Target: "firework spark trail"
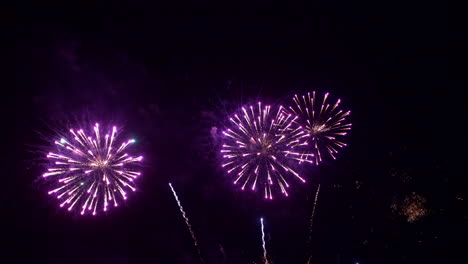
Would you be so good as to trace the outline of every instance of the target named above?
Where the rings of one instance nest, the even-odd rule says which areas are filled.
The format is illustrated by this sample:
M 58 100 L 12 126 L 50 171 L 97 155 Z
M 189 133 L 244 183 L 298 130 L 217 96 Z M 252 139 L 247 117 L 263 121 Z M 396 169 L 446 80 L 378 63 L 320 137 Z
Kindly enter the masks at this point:
M 309 233 L 308 242 L 309 248 L 309 252 L 310 256 L 308 260 L 307 264 L 311 264 L 312 262 L 312 250 L 311 246 L 312 238 L 313 222 L 315 214 L 316 207 L 318 199 L 318 197 L 320 189 L 320 184 L 319 184 L 316 192 L 314 202 L 310 220 Z
M 196 249 L 201 263 L 204 263 L 204 261 L 201 255 L 201 254 L 195 234 L 192 228 L 188 218 L 184 210 L 178 197 L 176 192 L 171 183 L 169 183 L 169 185 L 176 201 L 179 207 L 181 213 L 185 221 L 187 227 L 190 233 Z
M 272 189 L 280 190 L 283 195 L 288 196 L 287 188 L 289 187 L 287 176 L 294 177 L 305 183 L 305 179 L 291 167 L 302 162 L 312 163 L 314 155 L 307 152 L 307 138 L 311 136 L 300 126 L 296 124 L 297 117 L 291 114 L 285 114 L 282 106 L 272 109 L 270 105 L 263 106 L 259 101 L 257 106 L 249 106 L 243 107 L 229 119 L 231 125 L 224 130 L 224 143 L 221 150 L 224 160 L 222 166 L 230 174 L 234 174 L 234 184 L 240 184 L 242 191 L 247 187 L 254 191 L 259 184 L 266 199 L 273 199 Z
M 70 128 L 71 139 L 63 138 L 54 142 L 58 148 L 57 153 L 49 152 L 47 158 L 55 161 L 51 167 L 42 176 L 58 183 L 58 187 L 48 192 L 49 195 L 56 195 L 57 199 L 61 200 L 60 207 L 67 205 L 70 212 L 75 206 L 82 208 L 81 212 L 82 216 L 87 211 L 92 211 L 92 215 L 95 215 L 98 207 L 102 207 L 102 211 L 107 211 L 109 203 L 114 202 L 114 208 L 118 206 L 118 199 L 127 200 L 127 194 L 125 188 L 135 191 L 134 180 L 142 173 L 134 171 L 136 163 L 142 160 L 143 156 L 133 157 L 124 152 L 130 144 L 136 141 L 132 139 L 121 143 L 120 147 L 114 147 L 120 143 L 117 140 L 117 128 L 113 126 L 111 132 L 103 137 L 98 122 L 93 128 L 93 138 L 87 135 L 83 129 L 76 131 Z
M 316 192 L 314 202 L 312 211 L 310 220 L 309 233 L 309 243 L 311 242 L 313 226 L 313 222 L 315 214 L 316 207 L 319 193 L 320 189 L 320 184 L 319 184 Z
M 263 218 L 260 218 L 261 224 L 262 241 L 263 252 L 263 256 L 264 258 L 265 264 L 268 264 L 269 263 L 267 257 L 266 243 L 265 240 L 264 225 Z
M 329 93 L 324 94 L 323 99 L 319 100 L 313 91 L 312 95 L 309 93 L 300 97 L 296 94 L 293 99 L 295 106 L 283 109 L 285 114 L 295 114 L 298 118 L 294 121 L 296 122 L 304 127 L 305 131 L 310 135 L 309 139 L 315 155 L 315 163 L 318 164 L 323 161 L 323 154 L 327 153 L 335 160 L 338 149 L 346 146 L 342 139 L 351 128 L 352 124 L 347 119 L 351 112 L 349 111 L 344 111 L 339 108 L 341 101 L 339 98 L 334 104 L 328 104 Z

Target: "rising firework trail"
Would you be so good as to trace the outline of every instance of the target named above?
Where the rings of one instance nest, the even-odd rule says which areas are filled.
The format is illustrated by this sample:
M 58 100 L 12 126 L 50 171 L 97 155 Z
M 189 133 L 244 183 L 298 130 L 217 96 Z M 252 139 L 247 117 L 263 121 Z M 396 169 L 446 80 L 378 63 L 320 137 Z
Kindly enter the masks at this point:
M 107 212 L 109 204 L 113 203 L 114 207 L 118 206 L 119 200 L 127 200 L 127 190 L 136 191 L 134 181 L 141 173 L 136 171 L 139 163 L 143 158 L 142 156 L 135 157 L 126 153 L 128 146 L 136 140 L 119 141 L 117 128 L 113 126 L 106 134 L 106 129 L 101 130 L 100 125 L 96 123 L 90 136 L 82 129 L 76 130 L 70 129 L 70 138 L 64 137 L 54 142 L 57 147 L 56 151 L 48 153 L 47 158 L 52 161 L 50 167 L 42 176 L 50 181 L 55 187 L 47 193 L 53 195 L 60 201 L 60 207 L 66 206 L 69 211 L 80 207 L 82 215 L 89 211 L 95 216 L 99 208 Z
M 175 191 L 175 190 L 170 182 L 169 184 L 170 188 L 179 207 L 181 213 L 185 221 L 187 227 L 190 233 L 196 249 L 201 263 L 204 263 L 204 261 L 201 255 L 201 254 L 195 234 L 192 228 L 188 218 Z
M 262 240 L 263 254 L 264 262 L 265 264 L 269 264 L 267 256 L 266 244 L 265 240 L 264 225 L 263 218 L 260 218 L 261 226 L 261 231 L 262 237 L 261 235 Z
M 308 243 L 310 246 L 312 238 L 313 222 L 315 214 L 316 208 L 317 203 L 320 189 L 320 183 L 317 188 L 314 201 L 311 215 L 310 219 L 309 232 Z
M 318 199 L 320 188 L 320 184 L 319 184 L 316 192 L 314 202 L 310 220 L 309 233 L 308 241 L 310 257 L 309 258 L 307 264 L 311 264 L 312 262 L 312 251 L 311 244 L 312 238 L 313 222 L 315 214 L 316 207 Z
M 292 114 L 298 117 L 295 121 L 304 128 L 305 132 L 309 135 L 308 139 L 315 155 L 315 164 L 322 162 L 325 153 L 335 159 L 339 149 L 344 148 L 347 144 L 343 142 L 343 138 L 351 128 L 352 125 L 349 121 L 350 111 L 343 111 L 340 107 L 341 100 L 339 99 L 333 104 L 328 103 L 329 93 L 324 94 L 321 98 L 315 95 L 315 91 L 302 96 L 295 95 L 293 98 L 295 105 L 284 109 L 286 114 Z
M 255 191 L 258 185 L 266 200 L 273 199 L 273 190 L 280 191 L 283 195 L 288 196 L 287 188 L 290 186 L 288 182 L 290 177 L 305 182 L 306 180 L 293 168 L 302 162 L 313 163 L 313 154 L 309 153 L 308 140 L 309 135 L 297 122 L 297 115 L 284 113 L 282 106 L 274 108 L 268 105 L 264 106 L 259 101 L 257 106 L 244 106 L 229 119 L 230 123 L 223 132 L 223 144 L 221 150 L 223 159 L 222 166 L 229 175 L 233 175 L 233 183 L 240 186 L 241 190 L 248 188 Z

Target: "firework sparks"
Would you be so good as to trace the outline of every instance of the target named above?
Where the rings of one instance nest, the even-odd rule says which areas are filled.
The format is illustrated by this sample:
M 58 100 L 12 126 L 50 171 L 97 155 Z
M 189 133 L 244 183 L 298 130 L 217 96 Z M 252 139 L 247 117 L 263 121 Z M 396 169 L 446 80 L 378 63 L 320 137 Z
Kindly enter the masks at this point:
M 136 157 L 131 156 L 125 152 L 128 146 L 136 141 L 132 139 L 119 143 L 117 136 L 117 128 L 113 126 L 109 134 L 102 135 L 98 122 L 93 129 L 93 137 L 87 135 L 83 129 L 76 131 L 70 128 L 71 139 L 62 138 L 54 143 L 58 148 L 57 153 L 51 152 L 46 157 L 55 162 L 42 176 L 56 181 L 59 186 L 47 193 L 55 196 L 61 201 L 60 207 L 66 206 L 69 212 L 76 208 L 81 208 L 81 215 L 90 210 L 94 216 L 99 208 L 107 212 L 109 204 L 113 203 L 114 207 L 118 206 L 119 199 L 127 200 L 127 189 L 135 191 L 134 181 L 142 173 L 135 171 L 136 166 L 143 158 L 142 156 Z
M 196 249 L 201 263 L 204 263 L 204 261 L 202 257 L 201 258 L 201 253 L 198 245 L 198 241 L 192 228 L 188 218 L 184 210 L 178 197 L 176 192 L 171 183 L 169 183 L 170 188 L 179 207 L 179 209 L 185 221 L 187 227 L 190 233 Z
M 314 216 L 315 216 L 316 207 L 318 199 L 318 197 L 320 189 L 320 184 L 319 184 L 316 192 L 313 206 L 310 220 L 309 233 L 309 243 L 311 240 L 312 232 Z
M 317 204 L 320 188 L 320 183 L 317 188 L 314 200 L 312 211 L 310 219 L 309 234 L 308 238 L 309 252 L 310 256 L 307 263 L 308 264 L 312 263 L 312 251 L 311 244 L 312 240 L 313 222 L 315 214 Z
M 285 113 L 290 113 L 299 117 L 295 122 L 296 122 L 304 127 L 306 132 L 310 135 L 309 140 L 314 150 L 316 164 L 322 162 L 323 155 L 327 153 L 335 160 L 339 149 L 347 145 L 341 140 L 351 128 L 352 124 L 348 120 L 351 111 L 344 111 L 340 109 L 340 104 L 341 100 L 339 98 L 334 104 L 330 104 L 327 100 L 329 97 L 329 93 L 326 93 L 321 99 L 317 98 L 314 91 L 312 94 L 309 93 L 300 97 L 296 94 L 293 98 L 295 105 L 286 109 Z
M 401 214 L 407 217 L 407 221 L 410 222 L 415 222 L 421 219 L 427 215 L 428 213 L 428 209 L 426 208 L 427 200 L 422 196 L 415 193 L 412 193 L 412 194 L 406 197 L 403 201 L 402 207 L 401 210 Z
M 413 193 L 405 196 L 402 200 L 394 198 L 390 206 L 394 214 L 405 216 L 408 222 L 413 223 L 419 221 L 430 213 L 430 211 L 427 207 L 427 199 L 422 196 L 417 194 L 413 192 Z
M 268 264 L 269 263 L 267 258 L 267 254 L 265 238 L 264 227 L 264 223 L 263 218 L 260 218 L 261 225 L 262 241 L 263 252 L 263 256 L 265 263 L 266 264 Z
M 312 163 L 313 154 L 306 152 L 308 134 L 300 126 L 296 125 L 297 117 L 291 114 L 285 114 L 281 105 L 275 112 L 270 106 L 264 106 L 259 102 L 256 107 L 252 106 L 242 107 L 241 112 L 235 114 L 229 119 L 232 126 L 224 130 L 224 143 L 221 150 L 224 159 L 222 166 L 230 174 L 234 175 L 234 184 L 240 184 L 242 191 L 247 187 L 254 191 L 259 184 L 263 190 L 266 199 L 273 199 L 272 189 L 275 188 L 286 196 L 288 195 L 287 189 L 289 185 L 286 176 L 293 176 L 303 182 L 306 180 L 296 171 L 292 167 L 297 164 L 305 162 Z

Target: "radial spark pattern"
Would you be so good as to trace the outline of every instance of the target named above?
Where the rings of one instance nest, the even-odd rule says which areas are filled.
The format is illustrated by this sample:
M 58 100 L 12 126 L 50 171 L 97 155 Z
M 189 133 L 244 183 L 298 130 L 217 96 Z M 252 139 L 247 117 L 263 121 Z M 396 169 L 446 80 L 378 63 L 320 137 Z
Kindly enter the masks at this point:
M 351 128 L 351 124 L 349 120 L 350 111 L 344 111 L 340 109 L 340 104 L 341 100 L 339 99 L 334 103 L 329 103 L 329 93 L 325 93 L 323 97 L 317 97 L 315 91 L 311 94 L 309 93 L 300 97 L 296 94 L 293 98 L 295 105 L 288 108 L 285 113 L 299 116 L 294 122 L 304 127 L 304 129 L 310 136 L 308 139 L 315 155 L 315 161 L 317 165 L 322 161 L 324 154 L 328 154 L 335 160 L 339 149 L 347 145 L 343 142 L 343 138 Z
M 293 167 L 299 163 L 304 162 L 312 163 L 313 154 L 302 151 L 302 149 L 307 149 L 307 140 L 308 134 L 299 126 L 295 124 L 297 117 L 293 115 L 284 113 L 282 105 L 276 111 L 272 111 L 270 106 L 264 106 L 259 102 L 257 106 L 244 106 L 239 113 L 235 113 L 230 119 L 230 125 L 224 132 L 224 143 L 221 150 L 223 157 L 222 167 L 226 169 L 227 173 L 234 175 L 234 184 L 240 184 L 242 191 L 247 187 L 255 190 L 259 184 L 267 199 L 273 199 L 272 189 L 277 189 L 287 196 L 288 183 L 287 178 L 292 176 L 304 182 L 305 180 Z
M 131 156 L 125 152 L 130 144 L 135 143 L 133 139 L 122 142 L 118 140 L 116 126 L 112 127 L 108 134 L 102 135 L 97 122 L 93 129 L 92 136 L 88 136 L 83 129 L 77 131 L 70 129 L 70 138 L 63 137 L 55 143 L 58 151 L 48 153 L 47 157 L 53 162 L 51 167 L 42 176 L 51 179 L 57 186 L 48 193 L 57 197 L 60 201 L 60 207 L 66 206 L 69 212 L 78 207 L 82 215 L 90 211 L 94 216 L 99 208 L 106 212 L 110 203 L 117 207 L 119 200 L 127 200 L 127 190 L 135 191 L 134 181 L 141 173 L 136 171 L 138 163 L 144 158 L 142 156 L 136 157 Z

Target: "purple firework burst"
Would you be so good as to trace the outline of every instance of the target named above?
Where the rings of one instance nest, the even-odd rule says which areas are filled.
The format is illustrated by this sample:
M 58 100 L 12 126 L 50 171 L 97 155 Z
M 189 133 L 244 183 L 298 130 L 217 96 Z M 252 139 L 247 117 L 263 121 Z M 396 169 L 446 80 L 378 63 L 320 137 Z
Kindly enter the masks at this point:
M 285 114 L 282 106 L 278 107 L 273 112 L 270 105 L 263 106 L 259 101 L 258 106 L 245 106 L 230 118 L 230 126 L 224 130 L 224 143 L 221 150 L 223 158 L 222 167 L 226 169 L 227 173 L 234 176 L 234 184 L 240 184 L 242 191 L 248 186 L 251 190 L 255 190 L 259 184 L 267 199 L 273 199 L 272 189 L 280 190 L 284 195 L 288 195 L 287 189 L 289 186 L 288 177 L 294 177 L 305 183 L 305 179 L 293 168 L 299 163 L 305 162 L 312 163 L 313 154 L 305 152 L 308 134 L 299 126 L 295 124 L 297 117 L 290 114 Z
M 339 149 L 347 145 L 343 141 L 343 139 L 351 129 L 352 125 L 349 120 L 351 111 L 343 111 L 340 107 L 341 100 L 339 99 L 333 103 L 329 103 L 329 93 L 325 93 L 323 97 L 317 96 L 314 90 L 313 94 L 309 93 L 300 97 L 296 94 L 293 98 L 295 105 L 285 109 L 285 114 L 292 114 L 299 117 L 294 121 L 299 125 L 303 126 L 306 133 L 310 135 L 308 139 L 315 155 L 315 164 L 322 162 L 325 153 L 335 159 Z
M 114 207 L 118 206 L 119 200 L 127 200 L 127 190 L 136 191 L 134 181 L 141 173 L 136 171 L 139 163 L 144 158 L 141 156 L 135 157 L 126 153 L 127 148 L 136 140 L 119 141 L 117 129 L 114 125 L 108 133 L 102 134 L 98 123 L 96 123 L 89 137 L 83 129 L 77 130 L 70 129 L 70 138 L 63 137 L 55 143 L 58 151 L 48 153 L 47 157 L 54 162 L 42 176 L 51 179 L 57 186 L 48 192 L 49 195 L 55 195 L 60 201 L 60 207 L 67 207 L 69 212 L 78 207 L 82 215 L 90 210 L 94 216 L 99 208 L 107 212 L 109 204 L 113 203 Z

